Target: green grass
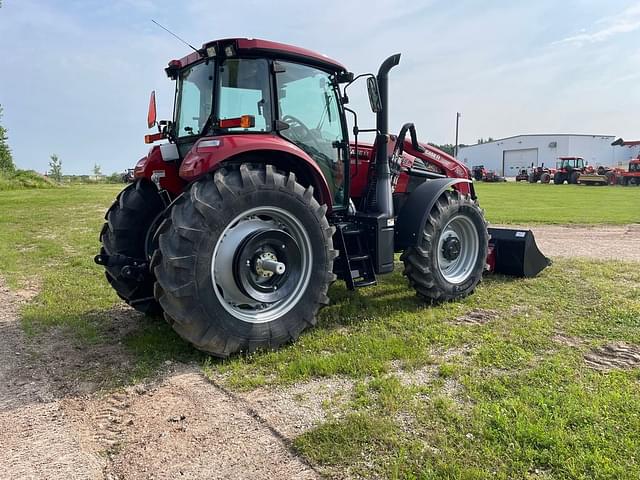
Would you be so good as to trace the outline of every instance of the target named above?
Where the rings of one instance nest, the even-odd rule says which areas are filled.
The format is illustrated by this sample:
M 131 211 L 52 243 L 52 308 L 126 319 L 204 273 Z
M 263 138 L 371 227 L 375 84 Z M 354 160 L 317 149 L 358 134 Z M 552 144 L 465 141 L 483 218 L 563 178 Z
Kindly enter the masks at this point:
M 487 183 L 477 182 L 475 185 L 481 206 L 485 211 L 488 220 L 493 223 L 530 224 L 624 224 L 640 222 L 640 188 L 619 186 L 593 187 L 578 185 L 529 184 L 512 182 L 500 183 Z
M 122 342 L 132 350 L 138 360 L 132 371 L 123 373 L 124 382 L 152 375 L 166 359 L 194 358 L 199 356 L 162 321 L 146 321 L 134 312 L 130 312 L 131 322 L 136 322 L 139 327 L 124 339 L 114 338 L 110 329 L 114 316 L 113 307 L 121 302 L 105 280 L 103 268 L 92 262 L 99 249 L 99 233 L 103 225 L 105 212 L 123 185 L 83 185 L 63 188 L 0 191 L 0 273 L 13 289 L 19 289 L 36 283 L 39 294 L 21 310 L 24 330 L 31 335 L 36 335 L 43 330 L 52 327 L 62 328 L 71 340 L 82 346 Z
M 531 280 L 510 280 L 498 277 L 488 278 L 472 297 L 454 305 L 406 309 L 409 293 L 399 296 L 400 305 L 376 316 L 375 307 L 335 305 L 323 314 L 325 321 L 341 311 L 342 337 L 328 346 L 323 327 L 303 337 L 303 346 L 293 345 L 275 354 L 233 360 L 222 367 L 240 389 L 260 383 L 290 383 L 314 376 L 346 375 L 360 380 L 354 391 L 355 399 L 342 419 L 329 421 L 295 439 L 296 449 L 331 473 L 348 471 L 365 477 L 402 478 L 563 478 L 638 478 L 640 474 L 640 374 L 639 369 L 602 373 L 586 368 L 582 356 L 588 348 L 614 340 L 640 344 L 640 270 L 638 264 L 573 262 L 562 261 L 549 268 L 541 277 Z M 394 366 L 398 363 L 414 368 L 417 355 L 436 364 L 431 380 L 419 387 L 401 384 Z M 499 312 L 496 318 L 483 326 L 456 325 L 449 320 L 461 312 L 489 306 Z M 574 348 L 551 341 L 556 332 L 583 340 L 584 347 Z M 353 336 L 377 345 L 375 352 L 353 348 Z M 400 278 L 393 278 L 380 289 L 392 290 Z M 407 340 L 402 349 L 395 340 L 397 335 Z M 452 393 L 446 382 L 456 384 L 458 392 Z M 357 368 L 342 368 L 343 363 Z
M 105 280 L 102 269 L 93 263 L 104 213 L 121 186 L 97 185 L 44 190 L 0 191 L 0 272 L 13 289 L 36 282 L 40 293 L 21 311 L 26 332 L 37 337 L 52 326 L 61 329 L 83 349 L 121 341 L 131 352 L 137 364 L 117 381 L 130 383 L 156 374 L 165 360 L 197 361 L 209 375 L 224 374 L 229 387 L 239 390 L 272 385 L 286 385 L 314 378 L 346 377 L 354 380 L 353 390 L 339 406 L 343 412 L 294 440 L 296 450 L 331 475 L 393 478 L 503 478 L 604 479 L 640 477 L 640 371 L 634 370 L 603 373 L 587 369 L 582 358 L 587 349 L 615 340 L 640 344 L 640 270 L 637 263 L 558 260 L 538 278 L 525 280 L 488 276 L 471 298 L 430 308 L 417 300 L 398 271 L 386 277 L 375 287 L 350 293 L 339 283 L 331 288 L 332 305 L 320 312 L 319 326 L 303 334 L 299 341 L 278 351 L 257 353 L 222 362 L 199 355 L 161 321 L 148 321 L 131 312 L 131 321 L 138 325 L 123 338 L 112 338 L 113 307 L 120 302 Z M 546 218 L 529 210 L 527 220 L 518 216 L 526 203 L 522 192 L 568 192 L 566 196 L 583 195 L 582 188 L 538 185 L 481 185 L 478 193 L 491 221 L 524 223 Z M 473 310 L 491 308 L 497 316 L 484 325 L 466 325 L 451 321 Z M 624 200 L 608 201 L 616 218 L 631 210 L 629 192 L 640 195 L 640 189 L 613 189 Z M 430 372 L 418 386 L 401 382 L 399 367 L 409 373 L 419 368 Z M 582 346 L 575 348 L 552 341 L 556 333 L 577 338 Z M 599 223 L 606 220 L 592 214 L 589 221 Z M 586 189 L 605 193 L 609 189 Z M 559 211 L 547 214 L 557 219 Z

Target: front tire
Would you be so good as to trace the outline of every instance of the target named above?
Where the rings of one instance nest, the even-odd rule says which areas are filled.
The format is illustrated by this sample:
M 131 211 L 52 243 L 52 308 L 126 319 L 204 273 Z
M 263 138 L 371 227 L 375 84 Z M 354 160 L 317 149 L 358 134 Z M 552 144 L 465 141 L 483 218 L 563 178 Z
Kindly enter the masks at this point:
M 123 190 L 119 194 L 105 215 L 105 223 L 100 235 L 100 240 L 102 244 L 101 255 L 120 255 L 144 261 L 149 261 L 155 247 L 152 241 L 155 228 L 160 217 L 165 208 L 165 204 L 160 196 L 156 187 L 149 181 L 141 179 L 130 184 Z M 146 273 L 139 279 L 134 279 L 123 275 L 123 266 L 119 265 L 105 266 L 107 279 L 116 292 L 124 301 L 137 310 L 148 315 L 154 315 L 161 312 L 161 308 L 154 298 L 153 289 L 155 280 L 150 272 Z
M 259 349 L 274 349 L 297 338 L 303 330 L 315 324 L 317 311 L 329 302 L 326 291 L 335 278 L 332 262 L 337 255 L 332 242 L 334 228 L 329 225 L 325 215 L 327 208 L 316 201 L 311 187 L 305 188 L 297 182 L 294 174 L 276 172 L 272 166 L 244 164 L 234 169 L 222 169 L 195 182 L 174 204 L 170 216 L 160 228 L 158 253 L 153 262 L 157 279 L 155 295 L 165 312 L 165 317 L 179 335 L 199 349 L 223 358 L 238 351 L 250 352 Z
M 436 202 L 427 218 L 420 245 L 406 249 L 401 257 L 405 267 L 404 274 L 419 296 L 432 303 L 459 299 L 471 294 L 481 280 L 485 265 L 488 242 L 487 224 L 482 211 L 473 199 L 454 190 L 443 193 Z

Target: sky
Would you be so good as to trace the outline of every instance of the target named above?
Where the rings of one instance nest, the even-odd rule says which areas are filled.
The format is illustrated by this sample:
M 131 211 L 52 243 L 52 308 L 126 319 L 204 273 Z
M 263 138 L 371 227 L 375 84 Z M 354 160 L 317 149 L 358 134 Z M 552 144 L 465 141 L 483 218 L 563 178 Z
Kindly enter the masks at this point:
M 357 73 L 376 72 L 380 62 L 393 53 L 402 52 L 401 64 L 390 73 L 390 125 L 393 132 L 409 120 L 416 125 L 420 141 L 454 143 L 456 111 L 460 111 L 460 142 L 470 144 L 481 138 L 497 138 L 526 133 L 579 133 L 620 136 L 626 139 L 640 139 L 640 2 L 616 0 L 460 1 L 296 1 L 132 0 L 3 0 L 0 17 L 0 105 L 17 167 L 45 172 L 52 153 L 61 157 L 64 174 L 89 174 L 97 162 L 105 174 L 130 168 L 149 150 L 143 141 L 150 90 L 157 90 L 159 118 L 171 118 L 174 87 L 163 71 L 168 61 L 188 54 L 190 50 L 151 22 L 153 18 L 196 46 L 217 38 L 242 37 L 263 38 L 297 45 L 326 54 Z M 349 97 L 360 112 L 360 127 L 373 126 L 374 118 L 367 107 L 365 82 L 350 88 Z

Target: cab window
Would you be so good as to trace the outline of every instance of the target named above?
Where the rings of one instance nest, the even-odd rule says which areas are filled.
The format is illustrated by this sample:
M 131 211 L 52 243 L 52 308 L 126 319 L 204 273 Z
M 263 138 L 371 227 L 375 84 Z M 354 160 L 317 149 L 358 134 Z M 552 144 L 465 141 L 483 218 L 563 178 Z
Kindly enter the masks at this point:
M 237 118 L 244 115 L 252 115 L 255 119 L 255 126 L 250 128 L 229 128 L 230 131 L 266 132 L 271 130 L 272 119 L 269 84 L 269 70 L 267 61 L 263 59 L 228 59 L 220 67 L 218 78 L 219 85 L 218 114 L 218 120 Z

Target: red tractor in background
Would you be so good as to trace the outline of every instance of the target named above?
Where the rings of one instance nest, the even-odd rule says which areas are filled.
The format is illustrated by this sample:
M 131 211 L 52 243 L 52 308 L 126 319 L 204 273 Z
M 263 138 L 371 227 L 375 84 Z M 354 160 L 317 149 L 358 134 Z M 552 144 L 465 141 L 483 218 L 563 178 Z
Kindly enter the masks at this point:
M 618 172 L 616 176 L 617 182 L 621 185 L 625 185 L 640 186 L 640 154 L 637 158 L 630 161 L 627 171 Z
M 100 237 L 102 248 L 94 260 L 105 267 L 108 281 L 127 304 L 145 313 L 162 313 L 178 334 L 201 350 L 223 357 L 239 351 L 274 348 L 296 339 L 304 329 L 315 324 L 318 310 L 329 303 L 328 288 L 337 278 L 345 281 L 348 289 L 376 284 L 376 276 L 394 271 L 395 253 L 399 253 L 408 282 L 427 303 L 459 299 L 473 293 L 488 263 L 495 272 L 532 277 L 549 264 L 527 231 L 488 229 L 467 168 L 454 158 L 418 140 L 413 123 L 404 124 L 397 135 L 388 134 L 388 72 L 400 62 L 399 53 L 384 60 L 377 73 L 354 76 L 339 62 L 305 49 L 264 40 L 236 38 L 209 42 L 193 53 L 169 63 L 166 73 L 176 84 L 174 119 L 156 123 L 155 94 L 150 100 L 148 127 L 158 126 L 159 132 L 145 136 L 146 143 L 168 140 L 152 148 L 135 166 L 136 181 L 123 190 L 109 209 Z M 359 78 L 366 78 L 371 108 L 376 115 L 375 129 L 359 129 L 356 113 L 348 108 L 347 89 Z M 359 132 L 375 132 L 374 145 L 358 143 Z M 354 115 L 353 141 L 348 136 L 346 114 Z
M 529 174 L 528 169 L 524 168 L 519 170 L 517 175 L 515 177 L 515 181 L 518 182 L 528 182 L 529 178 Z
M 539 181 L 544 184 L 550 183 L 552 177 L 550 169 L 545 168 L 544 163 L 540 166 L 532 166 L 529 172 L 527 181 L 530 183 L 536 183 Z
M 518 174 L 515 178 L 517 182 L 521 181 L 525 181 L 529 183 L 536 183 L 539 181 L 542 183 L 550 183 L 552 176 L 553 172 L 549 169 L 544 167 L 544 163 L 540 166 L 536 166 L 532 163 L 530 168 L 526 169 L 521 169 Z
M 499 175 L 493 170 L 486 170 L 484 165 L 477 165 L 472 167 L 472 178 L 477 181 L 481 181 L 493 183 L 496 182 L 506 182 L 506 178 Z
M 577 184 L 581 173 L 585 173 L 585 163 L 583 157 L 572 157 L 569 156 L 565 157 L 559 157 L 556 166 L 556 170 L 553 177 L 554 183 L 557 185 L 562 184 L 566 181 L 570 184 Z

